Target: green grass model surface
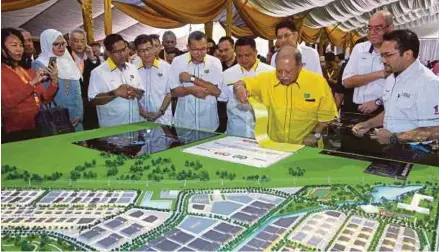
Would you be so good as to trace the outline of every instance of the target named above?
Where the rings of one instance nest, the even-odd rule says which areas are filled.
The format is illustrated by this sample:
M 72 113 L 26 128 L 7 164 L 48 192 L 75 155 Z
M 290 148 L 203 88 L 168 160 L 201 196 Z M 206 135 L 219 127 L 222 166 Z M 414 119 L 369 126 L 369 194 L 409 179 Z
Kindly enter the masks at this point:
M 266 249 L 292 251 L 296 249 L 315 250 L 343 249 L 343 240 L 353 238 L 352 244 L 359 244 L 369 251 L 406 245 L 403 249 L 413 248 L 435 250 L 437 243 L 439 197 L 439 167 L 414 164 L 406 181 L 363 173 L 369 162 L 319 154 L 319 149 L 306 147 L 293 155 L 266 168 L 259 168 L 183 153 L 182 149 L 225 136 L 220 135 L 197 142 L 156 153 L 133 158 L 111 154 L 73 144 L 75 142 L 156 127 L 152 122 L 135 124 L 94 130 L 1 145 L 2 171 L 1 178 L 2 190 L 41 190 L 45 191 L 30 206 L 35 207 L 35 203 L 53 190 L 82 191 L 135 191 L 137 196 L 129 206 L 119 207 L 116 215 L 112 213 L 93 225 L 81 227 L 81 233 L 105 222 L 136 211 L 156 211 L 156 209 L 142 205 L 145 198 L 162 203 L 161 192 L 165 190 L 179 191 L 178 197 L 172 198 L 160 225 L 151 230 L 144 230 L 127 243 L 120 243 L 116 249 L 123 250 L 147 249 L 146 244 L 152 244 L 162 236 L 176 228 L 185 228 L 185 222 L 194 221 L 194 218 L 233 224 L 243 229 L 224 243 L 212 248 L 225 251 L 229 250 L 252 249 L 257 235 L 262 235 L 265 229 L 280 219 L 292 217 L 297 218 L 277 234 Z M 2 251 L 61 251 L 82 250 L 87 242 L 76 244 L 74 239 L 67 239 L 53 233 L 56 228 L 46 232 L 26 233 L 21 229 L 9 229 L 5 232 L 2 225 Z M 248 222 L 230 220 L 231 216 L 242 207 L 252 209 L 244 195 L 250 195 L 253 201 L 265 202 L 264 196 L 278 200 L 256 219 Z M 322 240 L 300 241 L 301 237 L 312 237 L 312 233 L 300 232 L 314 225 L 324 226 L 320 219 L 328 216 L 334 219 L 333 233 Z M 380 197 L 380 187 L 414 188 L 391 200 Z M 416 194 L 434 198 L 430 200 L 420 200 L 417 206 L 422 210 L 411 211 L 399 207 L 398 203 L 409 205 L 417 199 Z M 201 242 L 183 245 L 171 240 L 162 246 L 171 250 L 176 250 L 193 246 L 204 246 Z M 359 238 L 350 237 L 362 224 L 366 228 Z M 401 239 L 390 240 L 394 230 L 400 230 Z M 5 207 L 17 211 L 13 204 L 2 203 L 2 215 Z M 209 202 L 206 208 L 200 207 L 198 200 Z M 51 206 L 53 211 L 68 206 Z M 413 231 L 414 239 L 403 236 Z M 229 203 L 233 197 L 243 201 Z M 214 209 L 223 203 L 223 210 Z M 207 227 L 209 222 L 200 222 Z M 225 210 L 231 213 L 217 213 Z M 91 245 L 91 249 L 100 249 Z M 429 214 L 421 213 L 428 210 Z

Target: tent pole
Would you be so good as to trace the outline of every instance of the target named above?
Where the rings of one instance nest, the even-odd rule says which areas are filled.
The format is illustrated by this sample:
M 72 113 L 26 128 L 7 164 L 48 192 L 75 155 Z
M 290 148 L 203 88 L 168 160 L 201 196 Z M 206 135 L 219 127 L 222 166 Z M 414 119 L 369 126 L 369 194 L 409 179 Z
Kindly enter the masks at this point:
M 207 38 L 212 38 L 213 36 L 213 21 L 211 21 L 204 24 L 204 26 L 205 34 Z
M 87 39 L 87 43 L 91 43 L 94 42 L 93 20 L 92 7 L 92 0 L 82 0 L 81 9 L 82 9 L 82 13 L 84 28 L 85 31 L 87 36 L 86 39 Z
M 104 31 L 106 36 L 112 33 L 112 15 L 111 0 L 104 0 Z
M 226 36 L 231 36 L 231 31 L 233 19 L 233 0 L 227 0 L 227 6 L 226 23 Z

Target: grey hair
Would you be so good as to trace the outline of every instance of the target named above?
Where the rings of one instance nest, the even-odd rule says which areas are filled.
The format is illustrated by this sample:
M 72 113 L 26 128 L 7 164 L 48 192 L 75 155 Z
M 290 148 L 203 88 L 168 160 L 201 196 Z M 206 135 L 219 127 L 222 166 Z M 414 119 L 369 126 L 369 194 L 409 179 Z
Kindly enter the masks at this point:
M 165 40 L 165 37 L 172 36 L 175 38 L 176 38 L 176 36 L 174 32 L 170 31 L 165 31 L 162 36 L 162 40 Z
M 298 66 L 302 64 L 302 55 L 300 51 L 296 48 L 294 50 L 294 58 L 297 66 Z M 275 60 L 276 63 L 281 57 L 283 58 L 287 58 L 286 57 L 284 53 L 280 53 L 282 52 L 282 48 L 277 52 Z M 293 56 L 291 55 L 290 55 L 286 54 L 288 56 Z M 289 47 L 288 45 L 287 47 Z M 281 56 L 279 56 L 280 54 Z
M 192 40 L 196 41 L 199 41 L 203 39 L 206 39 L 206 37 L 204 33 L 200 31 L 195 31 L 191 33 L 190 34 L 188 38 L 188 43 L 189 45 Z
M 84 36 L 85 38 L 87 35 L 86 33 L 83 29 L 77 28 L 73 30 L 69 33 L 69 38 L 72 38 L 72 35 L 75 33 L 82 33 Z
M 389 25 L 393 25 L 393 15 L 387 10 L 381 10 L 377 11 L 374 15 L 375 16 L 382 16 L 384 19 L 386 24 Z

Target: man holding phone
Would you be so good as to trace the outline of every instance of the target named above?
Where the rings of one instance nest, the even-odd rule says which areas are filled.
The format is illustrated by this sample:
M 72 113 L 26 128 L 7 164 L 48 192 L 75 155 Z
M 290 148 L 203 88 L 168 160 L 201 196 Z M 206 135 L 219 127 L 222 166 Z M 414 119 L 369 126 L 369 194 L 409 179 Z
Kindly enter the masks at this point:
M 96 106 L 98 117 L 100 127 L 108 127 L 125 124 L 140 122 L 140 111 L 139 113 L 138 101 L 143 96 L 144 91 L 141 87 L 141 81 L 137 69 L 134 65 L 125 62 L 127 55 L 126 45 L 124 40 L 120 35 L 114 34 L 109 34 L 104 41 L 104 46 L 109 53 L 109 57 L 106 62 L 93 70 L 91 74 L 90 85 L 88 89 L 88 97 L 91 103 Z

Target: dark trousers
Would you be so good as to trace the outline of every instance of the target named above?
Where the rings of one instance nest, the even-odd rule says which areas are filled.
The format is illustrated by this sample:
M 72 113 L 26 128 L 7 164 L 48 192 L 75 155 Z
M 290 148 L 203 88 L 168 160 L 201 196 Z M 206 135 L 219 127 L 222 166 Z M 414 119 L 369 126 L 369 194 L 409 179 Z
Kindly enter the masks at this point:
M 227 112 L 227 102 L 222 102 L 218 101 L 217 104 L 218 113 L 219 121 L 219 128 L 215 131 L 219 133 L 223 133 L 226 131 L 227 127 L 227 119 L 228 121 Z

